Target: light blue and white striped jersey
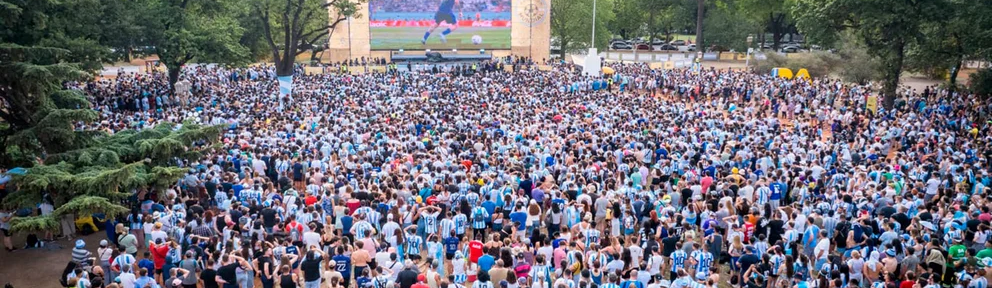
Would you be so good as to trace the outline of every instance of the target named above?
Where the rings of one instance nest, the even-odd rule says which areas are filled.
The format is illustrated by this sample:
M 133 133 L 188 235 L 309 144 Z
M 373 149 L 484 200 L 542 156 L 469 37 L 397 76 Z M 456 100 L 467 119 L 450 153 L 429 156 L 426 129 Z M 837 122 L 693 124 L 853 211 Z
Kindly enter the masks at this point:
M 592 243 L 597 243 L 597 245 L 600 241 L 600 237 L 601 233 L 599 230 L 592 229 L 588 229 L 583 231 L 582 232 L 586 240 L 586 247 L 587 247 Z
M 471 205 L 477 205 L 479 202 L 480 196 L 479 194 L 474 192 L 472 192 L 465 194 L 466 201 Z
M 421 237 L 414 234 L 408 234 L 406 240 L 405 247 L 408 255 L 419 255 L 423 245 L 423 241 Z
M 364 238 L 368 233 L 374 229 L 374 227 L 367 221 L 363 220 L 354 224 L 353 229 L 355 230 L 355 234 L 356 240 Z
M 442 238 L 448 238 L 452 233 L 455 227 L 455 223 L 452 219 L 448 218 L 447 218 L 440 220 L 440 234 Z
M 774 254 L 770 256 L 770 260 L 769 261 L 771 265 L 771 274 L 776 275 L 780 274 L 779 273 L 779 268 L 783 261 L 784 261 L 784 257 L 780 255 L 776 254 Z
M 671 259 L 673 263 L 671 267 L 671 272 L 676 272 L 680 269 L 683 269 L 685 266 L 685 260 L 689 257 L 683 250 L 679 249 L 671 254 Z
M 969 288 L 987 288 L 988 286 L 988 281 L 986 277 L 984 277 L 976 276 L 970 283 L 968 287 Z
M 424 212 L 420 214 L 424 219 L 424 223 L 425 227 L 424 228 L 425 233 L 429 234 L 433 234 L 438 232 L 438 222 L 437 218 L 440 212 Z
M 770 189 L 766 186 L 761 186 L 756 189 L 756 198 L 757 196 L 756 203 L 758 205 L 763 205 L 769 201 L 769 198 L 771 193 Z
M 462 235 L 466 233 L 466 229 L 468 221 L 467 222 L 467 217 L 463 214 L 460 213 L 456 215 L 451 219 L 455 222 L 455 233 L 458 235 Z
M 472 218 L 473 222 L 472 227 L 474 229 L 486 229 L 486 221 L 489 216 L 488 211 L 484 207 L 480 206 L 476 206 L 472 212 Z
M 261 203 L 262 201 L 262 195 L 263 195 L 262 191 L 253 189 L 244 189 L 246 190 L 242 190 L 240 194 L 241 194 L 242 201 L 245 205 L 246 204 L 252 200 L 253 200 L 257 203 Z
M 621 287 L 617 284 L 613 283 L 605 283 L 600 287 L 603 288 L 619 288 Z
M 696 267 L 695 268 L 697 273 L 701 272 L 705 274 L 705 275 L 709 275 L 709 270 L 712 265 L 713 261 L 713 257 L 712 253 L 706 251 L 696 250 L 693 253 L 693 257 L 696 263 Z

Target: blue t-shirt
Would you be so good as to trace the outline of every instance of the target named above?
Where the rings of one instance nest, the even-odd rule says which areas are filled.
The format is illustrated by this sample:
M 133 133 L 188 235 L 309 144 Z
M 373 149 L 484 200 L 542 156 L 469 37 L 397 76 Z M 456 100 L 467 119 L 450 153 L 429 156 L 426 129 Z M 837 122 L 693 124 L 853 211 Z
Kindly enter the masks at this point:
M 141 259 L 137 264 L 138 267 L 147 269 L 150 273 L 155 271 L 154 263 L 152 260 L 148 259 Z
M 343 226 L 342 231 L 343 235 L 351 235 L 350 231 L 352 227 L 353 223 L 353 217 L 349 216 L 346 215 L 341 218 L 342 228 Z
M 481 271 L 486 271 L 490 270 L 495 263 L 495 260 L 493 256 L 486 254 L 478 258 L 478 264 Z
M 514 213 L 510 213 L 509 218 L 512 222 L 516 222 L 519 223 L 518 230 L 522 230 L 526 229 L 526 225 L 527 213 L 523 212 L 512 212 Z

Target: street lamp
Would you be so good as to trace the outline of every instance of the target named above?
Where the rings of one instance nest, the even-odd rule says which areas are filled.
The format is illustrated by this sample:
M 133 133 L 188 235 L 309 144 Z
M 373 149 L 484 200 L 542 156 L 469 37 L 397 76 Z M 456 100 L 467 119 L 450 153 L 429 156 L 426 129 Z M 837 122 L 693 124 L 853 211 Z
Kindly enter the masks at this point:
M 750 54 L 752 53 L 753 49 L 751 46 L 752 43 L 754 38 L 752 34 L 749 34 L 746 39 L 747 47 L 746 60 L 745 67 L 745 71 L 749 70 L 749 66 Z

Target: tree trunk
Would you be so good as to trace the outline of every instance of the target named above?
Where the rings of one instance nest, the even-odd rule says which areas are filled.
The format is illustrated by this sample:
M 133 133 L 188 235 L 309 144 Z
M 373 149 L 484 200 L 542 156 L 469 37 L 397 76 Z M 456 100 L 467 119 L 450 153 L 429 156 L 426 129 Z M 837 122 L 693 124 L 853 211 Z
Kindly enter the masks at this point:
M 951 91 L 957 91 L 957 83 L 956 79 L 962 67 L 963 63 L 962 55 L 959 53 L 955 60 L 955 64 L 952 68 L 950 72 L 948 81 Z
M 697 8 L 696 31 L 696 39 L 697 51 L 705 51 L 705 47 L 703 45 L 703 27 L 705 8 L 705 0 L 697 0 Z
M 276 73 L 277 76 L 292 76 L 294 72 L 294 62 L 290 59 L 276 59 L 275 63 Z
M 167 70 L 169 79 L 169 90 L 171 95 L 175 95 L 175 85 L 178 80 L 179 74 L 180 74 L 182 65 L 175 66 L 166 65 Z
M 132 55 L 133 49 L 130 47 L 126 47 L 124 52 L 123 58 L 124 56 L 124 62 L 130 63 L 132 59 Z
M 559 51 L 559 53 L 558 53 L 561 60 L 565 60 L 566 49 L 568 42 L 563 40 L 560 40 Z
M 897 90 L 905 56 L 905 44 L 901 41 L 897 41 L 891 48 L 889 59 L 886 64 L 884 75 L 885 79 L 883 85 L 883 107 L 888 111 L 892 110 L 897 94 Z

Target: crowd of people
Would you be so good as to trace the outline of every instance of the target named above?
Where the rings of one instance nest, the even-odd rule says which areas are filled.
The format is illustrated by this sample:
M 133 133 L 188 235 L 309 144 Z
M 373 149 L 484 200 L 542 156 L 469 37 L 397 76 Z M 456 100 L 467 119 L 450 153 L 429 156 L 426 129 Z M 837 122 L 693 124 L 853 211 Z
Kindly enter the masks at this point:
M 167 191 L 140 191 L 133 210 L 95 250 L 79 239 L 72 254 L 78 265 L 65 279 L 75 287 L 147 287 L 518 288 L 695 288 L 710 287 L 885 288 L 986 287 L 992 263 L 989 162 L 989 103 L 969 94 L 934 88 L 919 91 L 901 89 L 893 109 L 865 109 L 874 88 L 830 79 L 792 80 L 743 71 L 678 69 L 662 70 L 635 63 L 609 63 L 615 74 L 589 77 L 569 63 L 553 63 L 550 70 L 528 65 L 499 70 L 499 63 L 473 64 L 474 73 L 453 73 L 435 70 L 380 73 L 297 75 L 289 105 L 279 106 L 272 66 L 233 69 L 203 66 L 184 69 L 180 79 L 190 82 L 189 98 L 170 96 L 166 74 L 130 74 L 71 86 L 89 94 L 102 119 L 85 128 L 113 131 L 148 128 L 166 121 L 226 125 L 223 152 L 183 166 L 190 172 Z

